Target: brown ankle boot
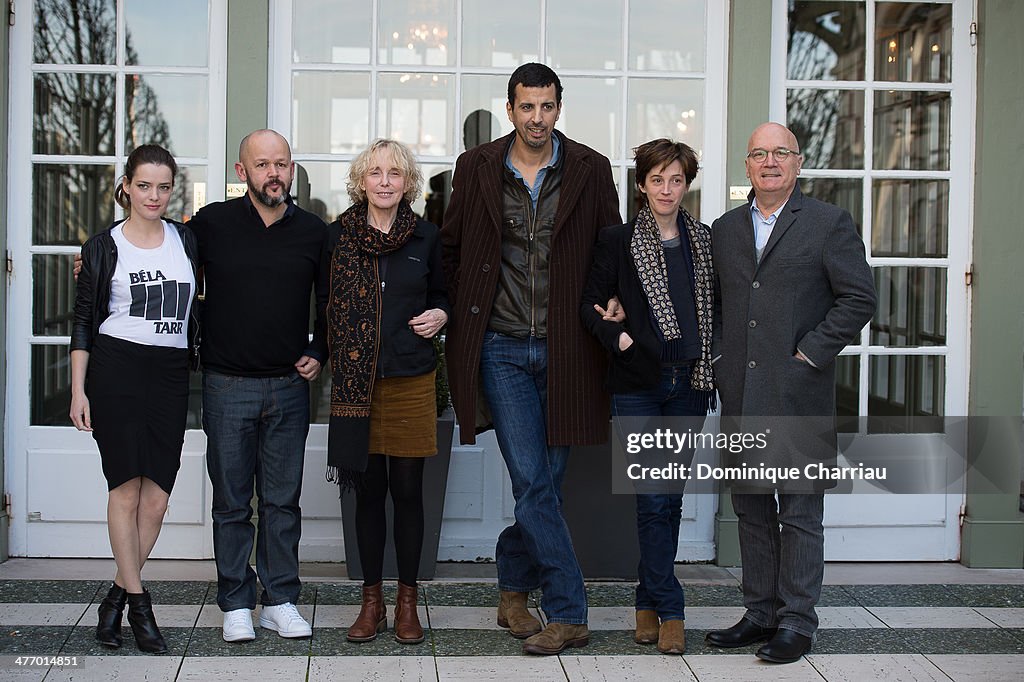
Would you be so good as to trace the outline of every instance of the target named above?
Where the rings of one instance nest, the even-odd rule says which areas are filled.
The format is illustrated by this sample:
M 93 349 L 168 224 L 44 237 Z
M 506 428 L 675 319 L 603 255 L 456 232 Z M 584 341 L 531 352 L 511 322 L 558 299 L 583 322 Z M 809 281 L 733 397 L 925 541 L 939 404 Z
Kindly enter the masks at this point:
M 352 642 L 366 642 L 374 640 L 379 632 L 383 632 L 387 628 L 386 615 L 386 608 L 383 602 L 382 583 L 378 581 L 376 585 L 362 587 L 362 604 L 360 612 L 356 620 L 348 630 L 347 639 Z
M 509 629 L 511 635 L 519 639 L 524 639 L 541 632 L 541 622 L 529 612 L 527 608 L 528 593 L 518 592 L 501 591 L 497 615 L 497 623 L 500 627 Z
M 424 633 L 418 618 L 417 608 L 418 588 L 414 586 L 408 586 L 399 581 L 394 620 L 395 640 L 403 644 L 418 644 L 424 640 Z
M 666 620 L 661 623 L 657 646 L 660 652 L 666 654 L 683 654 L 685 651 L 685 628 L 683 620 L 673 619 L 675 620 Z
M 639 644 L 649 644 L 656 643 L 659 638 L 659 629 L 660 625 L 659 618 L 655 610 L 648 609 L 639 609 L 635 611 L 636 624 L 634 641 Z

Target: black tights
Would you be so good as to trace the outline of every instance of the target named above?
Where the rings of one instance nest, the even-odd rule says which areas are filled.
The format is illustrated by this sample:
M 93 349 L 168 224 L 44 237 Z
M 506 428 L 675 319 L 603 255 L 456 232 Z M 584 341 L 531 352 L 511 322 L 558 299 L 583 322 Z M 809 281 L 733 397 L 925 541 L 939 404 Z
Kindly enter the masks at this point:
M 375 585 L 382 580 L 384 551 L 387 535 L 385 505 L 389 489 L 394 508 L 393 529 L 399 581 L 410 586 L 416 585 L 424 532 L 422 488 L 424 457 L 390 457 L 379 454 L 370 454 L 362 486 L 357 487 L 355 524 L 365 586 Z

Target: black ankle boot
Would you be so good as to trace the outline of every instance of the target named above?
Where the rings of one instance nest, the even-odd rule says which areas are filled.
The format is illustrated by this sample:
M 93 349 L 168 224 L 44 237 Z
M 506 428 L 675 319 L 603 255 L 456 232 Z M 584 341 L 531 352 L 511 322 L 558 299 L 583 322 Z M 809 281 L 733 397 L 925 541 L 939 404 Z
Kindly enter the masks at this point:
M 122 617 L 126 602 L 127 594 L 123 588 L 113 583 L 105 598 L 101 602 L 98 608 L 98 622 L 96 630 L 96 640 L 107 647 L 119 648 L 123 642 L 121 631 Z
M 153 613 L 150 593 L 145 588 L 142 594 L 127 594 L 128 620 L 133 632 L 138 649 L 146 653 L 159 654 L 167 653 L 168 649 L 165 641 L 159 630 Z

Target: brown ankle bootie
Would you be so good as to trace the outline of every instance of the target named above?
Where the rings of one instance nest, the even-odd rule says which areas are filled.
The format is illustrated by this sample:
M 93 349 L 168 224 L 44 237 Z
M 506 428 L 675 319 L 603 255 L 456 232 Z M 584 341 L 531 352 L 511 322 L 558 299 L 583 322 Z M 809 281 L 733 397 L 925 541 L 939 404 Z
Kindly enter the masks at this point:
M 636 623 L 634 641 L 639 644 L 650 644 L 658 642 L 660 622 L 656 611 L 649 609 L 639 609 L 635 611 Z
M 529 612 L 527 608 L 528 593 L 520 592 L 501 591 L 497 615 L 497 623 L 500 627 L 509 629 L 511 635 L 519 639 L 525 639 L 542 631 L 540 621 Z
M 666 654 L 683 654 L 685 651 L 685 629 L 683 620 L 674 619 L 672 620 L 667 620 L 661 623 L 657 646 L 660 652 Z
M 362 586 L 362 605 L 359 615 L 348 631 L 347 636 L 348 641 L 355 642 L 366 642 L 374 640 L 380 632 L 386 631 L 386 608 L 383 602 L 382 582 L 370 586 Z
M 399 581 L 394 620 L 395 640 L 403 644 L 418 644 L 424 640 L 424 633 L 418 618 L 417 608 L 418 590 L 417 586 L 408 586 Z

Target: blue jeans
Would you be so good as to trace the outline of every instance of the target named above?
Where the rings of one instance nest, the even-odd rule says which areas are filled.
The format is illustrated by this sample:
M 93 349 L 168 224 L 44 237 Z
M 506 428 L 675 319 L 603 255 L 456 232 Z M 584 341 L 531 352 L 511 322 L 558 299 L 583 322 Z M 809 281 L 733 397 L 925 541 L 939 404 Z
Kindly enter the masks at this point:
M 223 375 L 207 371 L 203 377 L 203 427 L 207 437 L 207 465 L 213 488 L 213 538 L 218 577 L 218 605 L 222 611 L 256 607 L 256 576 L 249 564 L 254 538 L 251 501 L 254 481 L 258 502 L 256 568 L 263 590 L 260 601 L 266 606 L 298 601 L 301 586 L 298 574 L 298 546 L 301 529 L 300 497 L 305 443 L 309 425 L 309 386 L 294 370 L 284 377 L 255 378 Z
M 542 589 L 542 607 L 549 622 L 579 624 L 587 623 L 587 604 L 582 574 L 573 549 L 570 533 L 561 512 L 561 486 L 567 462 L 569 447 L 548 447 L 546 431 L 547 387 L 547 349 L 545 340 L 532 337 L 519 339 L 488 331 L 484 338 L 480 367 L 481 388 L 490 410 L 498 443 L 509 472 L 515 502 L 515 522 L 499 535 L 496 550 L 499 588 L 504 591 L 523 592 Z
M 662 621 L 675 619 L 684 620 L 685 599 L 683 589 L 674 572 L 674 563 L 678 542 L 681 515 L 682 494 L 636 494 L 636 516 L 640 556 L 635 604 L 636 609 L 655 610 Z M 640 392 L 612 394 L 612 408 L 614 416 L 706 416 L 706 400 L 690 387 L 691 367 L 664 367 L 657 386 Z M 686 453 L 680 453 L 680 460 L 692 460 L 693 449 Z

